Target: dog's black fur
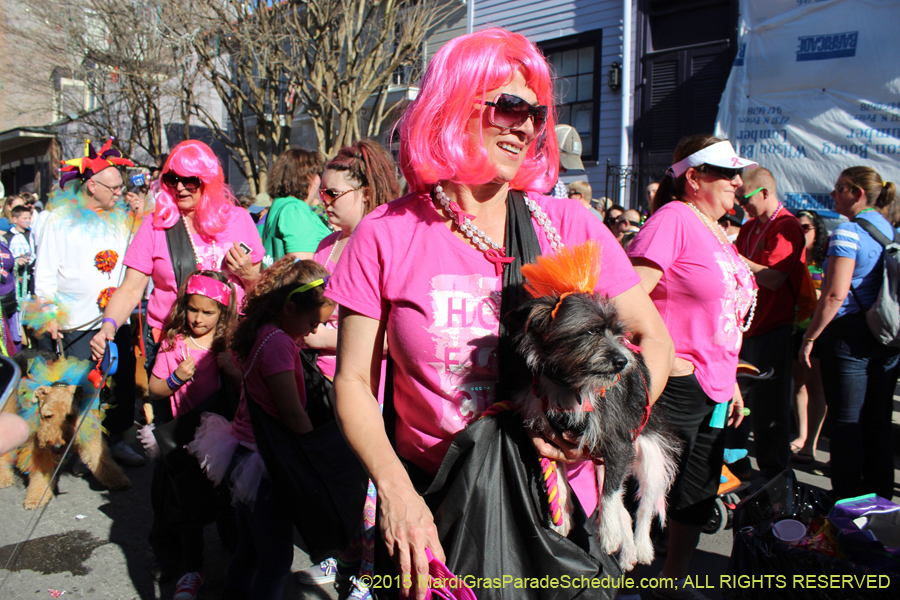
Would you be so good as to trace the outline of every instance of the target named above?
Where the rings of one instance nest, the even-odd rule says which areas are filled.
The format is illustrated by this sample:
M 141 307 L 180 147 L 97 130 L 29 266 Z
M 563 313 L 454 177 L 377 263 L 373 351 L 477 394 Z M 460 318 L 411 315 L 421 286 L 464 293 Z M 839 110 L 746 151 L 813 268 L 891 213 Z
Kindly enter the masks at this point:
M 538 431 L 548 432 L 549 427 L 570 442 L 579 443 L 584 454 L 605 467 L 601 509 L 601 532 L 606 550 L 614 551 L 621 548 L 620 561 L 630 567 L 637 561 L 648 564 L 652 557 L 652 545 L 649 541 L 649 526 L 654 514 L 665 515 L 665 495 L 674 477 L 674 460 L 680 443 L 659 410 L 652 410 L 645 426 L 641 429 L 649 399 L 650 373 L 641 355 L 624 343 L 626 330 L 610 301 L 599 294 L 575 293 L 564 298 L 560 304 L 557 297 L 545 296 L 525 302 L 507 317 L 515 346 L 536 378 L 514 396 L 528 426 Z M 638 548 L 631 540 L 631 520 L 621 503 L 624 481 L 632 472 L 641 484 L 638 518 Z M 592 411 L 584 412 L 584 402 L 592 403 Z M 610 508 L 619 515 L 603 515 Z M 559 309 L 554 319 L 552 312 L 559 302 Z

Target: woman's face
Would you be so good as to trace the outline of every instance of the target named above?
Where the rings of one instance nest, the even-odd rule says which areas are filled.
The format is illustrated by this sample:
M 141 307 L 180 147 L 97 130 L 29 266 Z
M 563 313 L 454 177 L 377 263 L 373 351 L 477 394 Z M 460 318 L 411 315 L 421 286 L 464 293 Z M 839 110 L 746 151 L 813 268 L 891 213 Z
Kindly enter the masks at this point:
M 800 215 L 799 221 L 804 231 L 805 241 L 805 247 L 807 250 L 811 249 L 815 241 L 815 226 L 811 219 L 804 215 Z
M 318 206 L 321 204 L 318 191 L 321 185 L 321 177 L 317 174 L 310 177 L 309 190 L 305 200 L 308 205 L 313 207 Z
M 193 212 L 202 197 L 204 186 L 203 182 L 196 176 L 180 174 L 173 170 L 170 170 L 162 175 L 163 182 L 171 191 L 175 202 L 180 212 L 186 214 Z M 173 181 L 173 175 L 175 179 L 174 185 L 170 185 Z
M 854 186 L 842 177 L 839 178 L 830 194 L 835 203 L 835 210 L 840 214 L 849 218 L 855 217 L 858 212 L 864 208 L 866 200 L 862 190 Z
M 329 190 L 337 196 L 334 200 L 328 199 L 322 202 L 331 225 L 336 228 L 353 230 L 365 214 L 368 188 L 360 188 L 360 184 L 347 177 L 347 172 L 327 169 L 322 175 L 320 189 Z
M 473 104 L 473 113 L 469 120 L 467 129 L 468 133 L 475 143 L 481 142 L 487 153 L 488 159 L 498 170 L 493 182 L 508 183 L 513 179 L 524 161 L 527 151 L 536 138 L 538 132 L 535 130 L 533 118 L 528 118 L 520 127 L 513 129 L 500 127 L 490 122 L 491 107 L 482 105 L 477 99 Z M 535 107 L 538 103 L 536 94 L 527 87 L 525 77 L 518 70 L 510 82 L 485 94 L 485 100 L 492 102 L 501 94 L 505 93 L 519 97 Z
M 711 169 L 702 174 L 698 173 L 697 182 L 699 186 L 697 193 L 698 200 L 704 202 L 713 212 L 713 220 L 717 220 L 733 208 L 735 200 L 735 190 L 743 184 L 740 174 L 731 179 L 715 170 Z

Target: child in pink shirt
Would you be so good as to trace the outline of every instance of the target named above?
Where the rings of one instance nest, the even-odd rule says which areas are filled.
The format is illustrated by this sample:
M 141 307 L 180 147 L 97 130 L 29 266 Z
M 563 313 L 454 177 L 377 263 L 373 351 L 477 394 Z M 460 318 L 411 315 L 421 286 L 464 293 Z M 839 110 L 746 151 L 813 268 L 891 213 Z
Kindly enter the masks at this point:
M 149 383 L 149 389 L 154 398 L 156 423 L 162 424 L 184 415 L 217 392 L 222 385 L 220 366 L 231 376 L 239 375 L 230 355 L 226 350 L 227 336 L 236 318 L 236 288 L 220 271 L 193 271 L 183 283 L 162 330 L 161 348 L 156 360 Z M 179 564 L 182 575 L 177 585 L 176 597 L 183 589 L 203 585 L 203 522 L 167 522 L 164 517 L 170 510 L 177 511 L 177 506 L 159 506 L 158 502 L 175 503 L 174 496 L 164 494 L 153 502 L 154 520 L 150 538 L 158 563 Z M 167 475 L 163 463 L 159 462 L 154 472 L 154 490 Z

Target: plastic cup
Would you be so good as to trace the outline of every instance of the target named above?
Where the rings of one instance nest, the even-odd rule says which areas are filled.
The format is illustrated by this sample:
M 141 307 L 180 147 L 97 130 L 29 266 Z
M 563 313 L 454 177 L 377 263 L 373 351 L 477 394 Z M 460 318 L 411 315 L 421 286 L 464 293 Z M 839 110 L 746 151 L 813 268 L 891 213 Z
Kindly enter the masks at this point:
M 775 536 L 779 539 L 789 544 L 798 542 L 806 536 L 807 530 L 806 526 L 802 523 L 796 520 L 790 519 L 784 519 L 774 524 L 772 528 Z

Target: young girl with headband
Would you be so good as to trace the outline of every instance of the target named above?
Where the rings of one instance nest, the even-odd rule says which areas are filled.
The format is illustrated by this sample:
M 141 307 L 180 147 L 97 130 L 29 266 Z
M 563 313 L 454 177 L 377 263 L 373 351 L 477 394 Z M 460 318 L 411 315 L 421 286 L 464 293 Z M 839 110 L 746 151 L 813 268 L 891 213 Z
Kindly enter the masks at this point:
M 177 299 L 162 330 L 161 347 L 150 377 L 149 388 L 154 400 L 154 412 L 158 425 L 183 416 L 230 382 L 221 380 L 223 375 L 239 381 L 240 375 L 230 354 L 226 351 L 227 337 L 233 327 L 236 316 L 236 297 L 234 285 L 221 272 L 206 270 L 192 272 L 179 289 Z M 168 513 L 166 502 L 173 502 L 172 495 L 162 495 L 151 503 L 155 512 L 150 538 L 160 573 L 181 574 L 175 593 L 176 600 L 192 600 L 203 583 L 203 522 L 183 522 L 176 525 L 165 521 L 164 515 Z M 159 484 L 166 475 L 162 462 L 157 462 L 153 480 Z
M 231 485 L 237 520 L 237 545 L 227 571 L 223 598 L 279 598 L 293 559 L 293 523 L 288 513 L 276 499 L 262 459 L 256 449 L 256 441 L 247 406 L 248 396 L 269 414 L 278 418 L 293 432 L 302 434 L 314 429 L 306 412 L 305 384 L 298 344 L 331 316 L 335 305 L 323 295 L 329 272 L 315 262 L 284 257 L 266 270 L 245 298 L 242 307 L 243 317 L 235 330 L 231 347 L 240 364 L 243 377 L 243 393 L 233 424 L 218 415 L 205 414 L 189 451 L 199 459 L 211 480 L 217 483 L 227 476 Z

